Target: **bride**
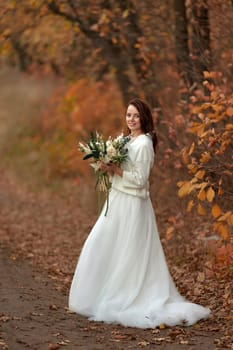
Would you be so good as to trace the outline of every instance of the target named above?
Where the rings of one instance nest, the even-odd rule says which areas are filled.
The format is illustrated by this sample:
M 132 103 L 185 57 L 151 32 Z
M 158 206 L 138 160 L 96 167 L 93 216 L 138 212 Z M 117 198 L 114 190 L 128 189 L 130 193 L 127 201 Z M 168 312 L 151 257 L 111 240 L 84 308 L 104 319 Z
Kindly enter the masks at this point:
M 117 323 L 127 326 L 143 328 L 153 328 L 162 324 L 169 326 L 180 325 L 190 326 L 203 318 L 207 318 L 210 313 L 209 309 L 185 300 L 179 293 L 170 275 L 160 241 L 153 209 L 149 195 L 149 184 L 148 179 L 153 163 L 155 150 L 157 141 L 151 111 L 147 104 L 139 99 L 134 99 L 129 103 L 126 113 L 126 122 L 130 138 L 128 145 L 128 161 L 124 162 L 121 168 L 113 164 L 108 165 L 102 164 L 102 169 L 113 176 L 107 216 L 104 215 L 105 208 L 92 229 L 83 247 L 72 282 L 69 298 L 69 307 L 71 311 L 87 316 L 91 320 Z

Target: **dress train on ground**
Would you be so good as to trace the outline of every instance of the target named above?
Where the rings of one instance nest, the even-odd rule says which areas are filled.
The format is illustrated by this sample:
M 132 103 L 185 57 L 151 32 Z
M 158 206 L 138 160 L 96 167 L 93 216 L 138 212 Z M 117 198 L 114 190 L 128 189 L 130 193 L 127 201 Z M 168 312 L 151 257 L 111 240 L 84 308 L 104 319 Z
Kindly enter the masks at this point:
M 158 232 L 154 213 L 150 198 L 141 198 L 113 189 L 110 193 L 108 214 L 104 216 L 105 208 L 94 226 L 85 243 L 78 262 L 70 290 L 69 301 L 70 310 L 88 317 L 92 320 L 121 324 L 125 326 L 144 328 L 153 328 L 163 323 L 169 326 L 180 325 L 190 326 L 201 319 L 209 316 L 210 310 L 202 306 L 186 301 L 179 293 L 169 273 Z

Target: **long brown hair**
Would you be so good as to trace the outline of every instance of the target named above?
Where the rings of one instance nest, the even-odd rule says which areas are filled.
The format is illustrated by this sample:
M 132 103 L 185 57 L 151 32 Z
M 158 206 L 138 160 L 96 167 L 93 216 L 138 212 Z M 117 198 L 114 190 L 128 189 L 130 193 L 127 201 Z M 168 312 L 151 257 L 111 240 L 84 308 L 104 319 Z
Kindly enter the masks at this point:
M 152 139 L 154 151 L 155 153 L 158 141 L 156 133 L 154 126 L 154 123 L 152 113 L 150 108 L 147 103 L 142 100 L 138 98 L 135 98 L 130 101 L 129 102 L 127 108 L 131 105 L 132 105 L 138 110 L 139 114 L 141 127 L 142 131 L 146 134 L 150 134 Z M 128 131 L 130 131 L 129 128 Z

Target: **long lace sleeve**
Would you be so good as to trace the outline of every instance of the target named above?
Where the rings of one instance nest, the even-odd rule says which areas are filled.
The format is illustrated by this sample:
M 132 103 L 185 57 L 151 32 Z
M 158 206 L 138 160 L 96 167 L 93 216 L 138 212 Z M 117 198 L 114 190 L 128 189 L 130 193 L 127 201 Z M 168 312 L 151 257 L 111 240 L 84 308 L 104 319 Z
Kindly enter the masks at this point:
M 137 153 L 135 160 L 130 163 L 132 164 L 129 164 L 129 170 L 124 170 L 123 173 L 123 186 L 127 188 L 132 188 L 139 189 L 145 187 L 148 181 L 148 180 L 153 162 L 154 154 L 153 149 L 146 144 L 140 147 Z

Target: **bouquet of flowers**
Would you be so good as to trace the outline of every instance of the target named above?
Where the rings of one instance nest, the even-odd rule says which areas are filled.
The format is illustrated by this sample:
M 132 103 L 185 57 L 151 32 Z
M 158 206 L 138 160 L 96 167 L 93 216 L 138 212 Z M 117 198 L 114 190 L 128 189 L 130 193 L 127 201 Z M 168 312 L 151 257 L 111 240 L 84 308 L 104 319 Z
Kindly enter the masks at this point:
M 127 156 L 128 150 L 126 146 L 127 142 L 129 141 L 129 137 L 124 137 L 122 134 L 115 138 L 110 137 L 106 140 L 97 132 L 94 134 L 92 131 L 90 139 L 86 144 L 79 142 L 79 150 L 86 155 L 82 158 L 85 160 L 93 158 L 93 162 L 89 164 L 94 170 L 97 176 L 96 189 L 97 187 L 98 193 L 103 191 L 106 195 L 107 203 L 105 214 L 105 217 L 108 211 L 109 201 L 109 191 L 111 186 L 110 181 L 109 175 L 101 169 L 101 163 L 109 164 L 113 163 L 119 166 L 123 163 L 122 162 L 127 160 Z

